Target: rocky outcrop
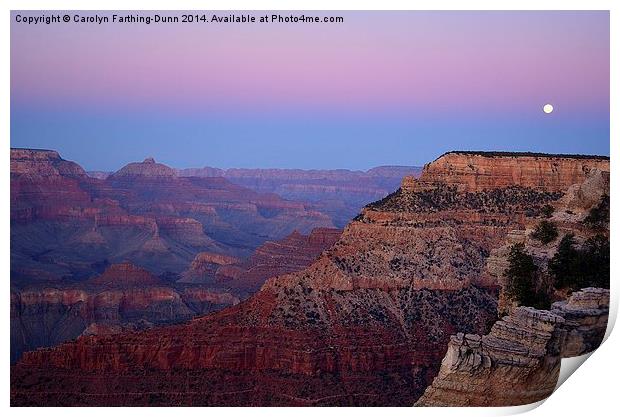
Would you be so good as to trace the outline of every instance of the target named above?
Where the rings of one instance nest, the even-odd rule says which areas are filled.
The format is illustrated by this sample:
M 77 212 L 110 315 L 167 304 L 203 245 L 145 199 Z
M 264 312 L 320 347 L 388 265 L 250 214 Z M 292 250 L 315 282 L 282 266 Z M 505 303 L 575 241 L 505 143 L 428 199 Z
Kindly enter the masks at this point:
M 484 152 L 448 152 L 425 166 L 422 176 L 417 180 L 411 177 L 407 178 L 403 183 L 403 189 L 423 190 L 429 187 L 433 188 L 437 183 L 456 186 L 459 191 L 474 192 L 511 186 L 517 186 L 548 191 L 548 192 L 565 190 L 573 184 L 582 183 L 585 179 L 587 174 L 594 169 L 609 172 L 609 157 L 574 155 L 557 155 L 526 153 Z
M 172 168 L 160 163 L 156 163 L 153 158 L 150 157 L 141 162 L 130 163 L 106 178 L 117 180 L 124 178 L 130 179 L 136 177 L 143 179 L 146 178 L 152 179 L 173 178 L 177 176 L 177 172 Z
M 73 177 L 82 177 L 86 175 L 83 169 L 76 163 L 62 159 L 56 151 L 51 150 L 33 149 L 11 148 L 11 161 L 10 170 L 13 175 L 26 175 L 32 177 L 56 177 L 60 176 Z
M 142 268 L 140 268 L 128 262 L 112 265 L 106 269 L 104 273 L 90 280 L 89 283 L 96 285 L 119 286 L 127 287 L 128 286 L 146 286 L 162 284 L 162 282 L 155 276 L 148 271 Z
M 282 240 L 267 242 L 259 247 L 250 258 L 243 262 L 236 264 L 231 264 L 219 267 L 214 274 L 216 282 L 227 287 L 237 289 L 248 294 L 254 293 L 263 285 L 268 278 L 274 277 L 299 271 L 312 264 L 321 253 L 332 246 L 339 238 L 342 231 L 328 228 L 316 228 L 308 235 L 303 235 L 296 231 Z
M 241 262 L 241 260 L 237 258 L 206 252 L 198 253 L 187 270 L 182 273 L 178 282 L 185 283 L 211 283 L 215 282 L 215 275 L 219 267 L 223 265 L 233 265 Z
M 594 351 L 602 342 L 607 328 L 609 311 L 609 290 L 598 288 L 587 288 L 574 293 L 566 300 L 554 303 L 551 308 L 551 312 L 565 319 L 563 327 L 566 331 L 566 337 L 561 349 L 561 356 L 565 358 L 579 356 Z
M 566 301 L 555 303 L 551 311 L 536 310 L 530 307 L 518 307 L 510 314 L 494 324 L 489 334 L 483 336 L 459 333 L 451 338 L 438 375 L 417 402 L 416 406 L 508 406 L 528 404 L 548 398 L 556 387 L 561 364 L 561 358 L 575 356 L 590 352 L 599 346 L 604 336 L 608 318 L 609 290 L 587 288 L 574 294 Z
M 601 171 L 593 168 L 585 177 L 583 182 L 571 185 L 563 194 L 561 198 L 547 201 L 546 208 L 552 211 L 545 216 L 538 207 L 532 206 L 532 216 L 525 217 L 519 227 L 509 231 L 504 242 L 491 250 L 482 278 L 485 281 L 497 282 L 503 290 L 507 284 L 504 272 L 509 265 L 508 258 L 511 247 L 515 244 L 523 244 L 526 252 L 532 256 L 539 271 L 539 280 L 538 285 L 543 289 L 550 284 L 546 281 L 548 263 L 556 253 L 562 237 L 569 234 L 573 235 L 577 247 L 581 247 L 587 240 L 597 235 L 609 236 L 609 225 L 602 227 L 594 227 L 586 224 L 585 220 L 591 210 L 597 207 L 609 194 L 609 171 Z M 558 237 L 550 242 L 542 243 L 532 235 L 542 220 L 552 223 L 557 228 Z M 499 309 L 502 314 L 508 313 L 517 304 L 508 297 L 502 289 L 499 299 Z M 566 297 L 566 292 L 559 291 L 552 295 L 552 301 L 560 300 Z

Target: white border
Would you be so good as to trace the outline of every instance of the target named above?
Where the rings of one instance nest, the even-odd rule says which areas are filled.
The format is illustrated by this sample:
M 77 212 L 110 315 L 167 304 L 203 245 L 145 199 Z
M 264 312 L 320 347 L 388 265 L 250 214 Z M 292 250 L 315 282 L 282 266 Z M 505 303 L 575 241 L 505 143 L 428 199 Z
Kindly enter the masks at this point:
M 0 21 L 0 53 L 4 58 L 1 70 L 1 86 L 3 99 L 0 103 L 0 123 L 4 145 L 1 182 L 4 198 L 0 210 L 1 262 L 5 289 L 9 287 L 10 203 L 9 162 L 10 112 L 10 24 L 9 11 L 13 9 L 104 10 L 191 10 L 372 10 L 611 10 L 611 137 L 619 139 L 618 124 L 613 122 L 620 119 L 618 109 L 617 79 L 613 76 L 620 73 L 618 62 L 618 11 L 620 2 L 611 0 L 576 1 L 572 0 L 506 0 L 502 1 L 482 0 L 444 0 L 411 2 L 404 0 L 359 1 L 331 0 L 299 0 L 294 3 L 283 0 L 268 0 L 254 1 L 248 0 L 212 1 L 178 0 L 173 2 L 158 0 L 147 1 L 125 0 L 93 0 L 86 2 L 71 0 L 46 1 L 42 0 L 6 0 L 1 3 L 5 13 Z M 546 416 L 550 414 L 570 416 L 610 415 L 617 406 L 618 389 L 615 383 L 618 366 L 618 354 L 620 343 L 618 332 L 614 332 L 588 362 L 588 366 L 582 367 L 541 406 L 531 411 L 531 415 Z M 386 410 L 363 408 L 348 411 L 368 416 L 380 413 L 389 413 L 395 415 L 448 415 L 471 416 L 512 414 L 527 411 L 535 406 L 484 409 L 476 408 L 440 409 L 418 408 L 414 409 L 402 408 Z M 289 416 L 291 412 L 299 415 L 313 416 L 319 411 L 313 408 L 301 409 L 279 408 L 275 409 L 259 408 L 248 409 L 238 408 L 187 408 L 179 411 L 193 415 L 241 415 L 250 412 L 255 415 L 270 416 L 274 415 Z M 1 346 L 0 357 L 7 358 L 2 363 L 4 374 L 1 391 L 4 408 L 9 408 L 9 319 L 6 315 L 2 323 L 4 340 Z M 84 408 L 60 409 L 25 409 L 11 408 L 9 412 L 16 415 L 72 416 L 85 413 Z M 612 313 L 610 317 L 615 322 L 618 303 L 617 267 L 613 261 L 611 266 L 612 286 Z M 87 411 L 95 416 L 107 416 L 111 413 L 129 415 L 138 411 L 130 408 L 92 408 Z M 611 201 L 614 208 L 619 200 L 616 186 L 619 172 L 613 168 L 611 172 L 612 184 Z M 612 260 L 618 253 L 615 236 L 619 221 L 612 213 Z M 0 300 L 4 314 L 10 313 L 8 291 Z M 163 416 L 176 411 L 166 408 L 148 410 L 155 416 Z M 332 408 L 320 410 L 320 414 L 335 415 L 341 411 Z M 617 143 L 611 141 L 611 154 L 616 155 Z

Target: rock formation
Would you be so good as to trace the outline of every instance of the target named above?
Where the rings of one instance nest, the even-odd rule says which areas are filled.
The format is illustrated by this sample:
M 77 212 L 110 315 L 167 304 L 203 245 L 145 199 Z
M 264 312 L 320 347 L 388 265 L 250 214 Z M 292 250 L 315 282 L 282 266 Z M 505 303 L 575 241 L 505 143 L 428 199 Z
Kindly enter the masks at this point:
M 185 283 L 211 283 L 215 282 L 215 276 L 218 269 L 222 266 L 238 264 L 242 261 L 237 258 L 206 252 L 200 252 L 194 259 L 187 270 L 182 273 L 182 278 L 178 280 L 178 282 Z
M 296 232 L 281 241 L 267 242 L 257 249 L 253 256 L 245 260 L 207 252 L 202 252 L 197 255 L 189 268 L 176 283 L 167 282 L 144 269 L 127 262 L 111 265 L 100 275 L 82 283 L 47 286 L 31 286 L 20 289 L 12 289 L 11 300 L 11 361 L 18 359 L 23 352 L 40 347 L 53 346 L 81 335 L 110 334 L 129 329 L 135 330 L 150 328 L 158 325 L 183 321 L 197 315 L 215 311 L 234 304 L 254 293 L 270 277 L 298 271 L 309 265 L 324 250 L 331 246 L 338 238 L 340 231 L 336 229 L 316 229 L 307 237 Z
M 129 262 L 118 264 L 114 264 L 107 268 L 103 274 L 90 280 L 89 283 L 96 285 L 119 286 L 123 287 L 134 286 L 146 286 L 162 284 L 162 282 L 155 276 L 145 269 L 137 267 Z
M 104 273 L 83 283 L 48 286 L 33 286 L 11 292 L 11 362 L 17 360 L 23 352 L 44 346 L 53 346 L 84 334 L 95 334 L 99 328 L 107 334 L 125 329 L 151 328 L 155 325 L 185 321 L 196 315 L 218 310 L 239 303 L 239 298 L 227 290 L 213 286 L 185 286 L 166 283 L 146 270 L 127 263 L 110 265 Z
M 586 174 L 583 181 L 572 185 L 563 193 L 561 198 L 548 201 L 547 206 L 553 210 L 548 216 L 544 216 L 539 213 L 524 219 L 519 228 L 511 229 L 502 245 L 494 247 L 491 251 L 481 278 L 486 281 L 497 282 L 503 289 L 506 285 L 505 270 L 508 266 L 508 255 L 512 246 L 517 243 L 523 244 L 526 252 L 532 256 L 543 278 L 549 261 L 555 254 L 563 236 L 569 234 L 573 235 L 578 246 L 582 245 L 588 239 L 598 235 L 609 235 L 609 227 L 599 228 L 594 228 L 585 224 L 584 220 L 592 209 L 598 205 L 605 196 L 609 196 L 609 171 L 601 171 L 597 169 L 593 169 Z M 542 220 L 552 222 L 558 228 L 558 237 L 551 242 L 543 243 L 533 237 L 533 232 Z M 507 298 L 505 292 L 501 290 L 499 300 L 499 309 L 502 314 L 508 313 L 516 304 Z M 565 298 L 566 293 L 558 292 L 552 296 L 553 301 Z
M 511 186 L 517 186 L 548 191 L 563 191 L 574 184 L 582 183 L 587 175 L 591 170 L 596 169 L 609 172 L 609 157 L 586 156 L 580 155 L 554 155 L 530 153 L 482 152 L 460 152 L 447 153 L 425 166 L 422 177 L 418 181 L 411 177 L 406 179 L 403 184 L 403 188 L 407 189 L 422 190 L 439 182 L 448 185 L 455 185 L 459 190 L 473 192 Z
M 563 358 L 579 356 L 594 351 L 602 342 L 607 328 L 609 311 L 609 290 L 597 288 L 586 288 L 573 294 L 566 300 L 557 302 L 552 305 L 551 312 L 565 319 L 563 327 L 566 331 L 566 339 L 562 345 L 561 354 Z
M 326 228 L 316 228 L 308 235 L 303 235 L 296 231 L 282 240 L 267 242 L 259 247 L 248 259 L 241 263 L 225 265 L 218 268 L 215 273 L 215 282 L 228 288 L 233 288 L 247 294 L 251 294 L 257 291 L 268 278 L 274 277 L 299 271 L 308 266 L 325 250 L 331 247 L 339 238 L 342 230 Z
M 341 169 L 335 170 L 266 169 L 229 169 L 225 170 L 208 167 L 196 169 L 185 169 L 178 171 L 181 176 L 216 177 L 223 177 L 236 184 L 261 192 L 274 193 L 286 199 L 301 201 L 310 204 L 318 210 L 329 215 L 336 226 L 342 228 L 368 203 L 384 197 L 398 187 L 403 177 L 408 176 L 417 176 L 421 171 L 420 167 L 397 166 L 383 166 L 364 171 L 354 171 Z
M 182 273 L 198 253 L 207 252 L 245 258 L 266 241 L 280 239 L 297 230 L 308 234 L 314 227 L 331 227 L 332 223 L 328 216 L 303 203 L 285 200 L 273 194 L 258 193 L 220 178 L 178 177 L 175 170 L 148 158 L 142 163 L 131 163 L 103 180 L 87 176 L 79 165 L 62 159 L 56 151 L 22 149 L 11 149 L 11 262 L 12 284 L 21 285 L 44 281 L 80 281 L 102 272 L 96 268 L 99 263 L 129 261 L 157 273 Z
M 173 178 L 177 177 L 177 174 L 175 170 L 163 164 L 155 162 L 154 158 L 150 157 L 145 159 L 142 163 L 130 163 L 108 177 L 107 178 L 118 180 L 122 178 L 130 179 L 135 178 L 142 180 L 146 178 L 154 179 Z
M 600 345 L 606 330 L 609 308 L 609 290 L 587 288 L 571 295 L 568 300 L 554 304 L 551 312 L 538 310 L 528 307 L 518 307 L 510 314 L 494 324 L 489 334 L 483 336 L 459 333 L 451 338 L 438 375 L 417 402 L 416 406 L 508 406 L 528 404 L 545 399 L 553 392 L 557 383 L 562 357 L 576 356 L 590 352 Z

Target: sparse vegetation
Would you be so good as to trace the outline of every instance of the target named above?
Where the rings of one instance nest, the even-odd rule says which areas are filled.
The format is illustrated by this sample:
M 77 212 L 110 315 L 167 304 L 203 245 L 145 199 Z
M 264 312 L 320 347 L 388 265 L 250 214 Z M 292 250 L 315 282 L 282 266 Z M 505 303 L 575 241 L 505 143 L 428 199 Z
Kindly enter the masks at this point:
M 404 212 L 431 213 L 443 210 L 475 210 L 481 213 L 513 213 L 519 211 L 527 211 L 529 216 L 537 215 L 543 206 L 562 197 L 563 193 L 559 192 L 545 192 L 518 186 L 486 190 L 478 192 L 459 192 L 455 186 L 449 186 L 444 184 L 432 189 L 415 192 L 404 192 L 400 189 L 382 199 L 365 206 L 372 210 L 378 210 L 392 212 Z
M 514 300 L 520 305 L 529 306 L 541 309 L 545 309 L 549 307 L 550 303 L 550 299 L 547 292 L 538 288 L 538 276 L 539 268 L 535 263 L 533 257 L 526 252 L 524 244 L 520 243 L 514 245 L 510 248 L 509 261 L 509 266 L 503 274 L 507 279 L 506 293 L 510 299 Z
M 544 244 L 547 244 L 555 240 L 558 236 L 558 230 L 554 223 L 546 220 L 542 220 L 537 226 L 535 230 L 531 233 L 531 237 L 538 240 Z
M 597 235 L 587 240 L 581 249 L 576 248 L 576 242 L 573 234 L 568 234 L 562 238 L 558 250 L 552 259 L 549 260 L 548 266 L 549 272 L 553 279 L 556 288 L 568 288 L 574 290 L 590 286 L 609 288 L 610 276 L 610 252 L 609 241 L 604 235 Z

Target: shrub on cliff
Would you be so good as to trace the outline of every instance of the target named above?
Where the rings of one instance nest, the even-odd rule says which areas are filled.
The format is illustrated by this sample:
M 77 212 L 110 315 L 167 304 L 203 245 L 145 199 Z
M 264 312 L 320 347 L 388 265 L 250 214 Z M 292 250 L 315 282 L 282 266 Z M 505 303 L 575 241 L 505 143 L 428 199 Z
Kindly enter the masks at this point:
M 545 204 L 541 209 L 541 215 L 545 218 L 551 218 L 555 210 L 555 208 L 549 204 Z
M 608 195 L 604 195 L 598 205 L 592 208 L 589 213 L 586 217 L 583 222 L 587 225 L 594 228 L 599 228 L 604 227 L 608 225 L 610 220 L 610 200 Z
M 555 240 L 558 236 L 558 231 L 556 226 L 551 222 L 546 220 L 542 220 L 537 226 L 533 233 L 532 231 L 531 237 L 538 240 L 544 244 L 547 244 Z
M 509 258 L 509 266 L 503 274 L 507 278 L 506 293 L 509 298 L 515 301 L 520 305 L 529 306 L 541 309 L 549 308 L 550 300 L 548 295 L 545 291 L 538 289 L 538 267 L 534 262 L 533 257 L 525 251 L 525 246 L 523 243 L 513 244 L 510 249 Z
M 596 287 L 609 288 L 610 276 L 610 248 L 608 238 L 602 235 L 597 235 L 587 240 L 581 249 L 576 249 L 575 244 L 574 235 L 568 234 L 562 238 L 558 250 L 552 259 L 549 260 L 548 267 L 550 273 L 554 280 L 554 284 L 556 288 L 567 288 L 575 290 L 586 287 L 592 286 Z

